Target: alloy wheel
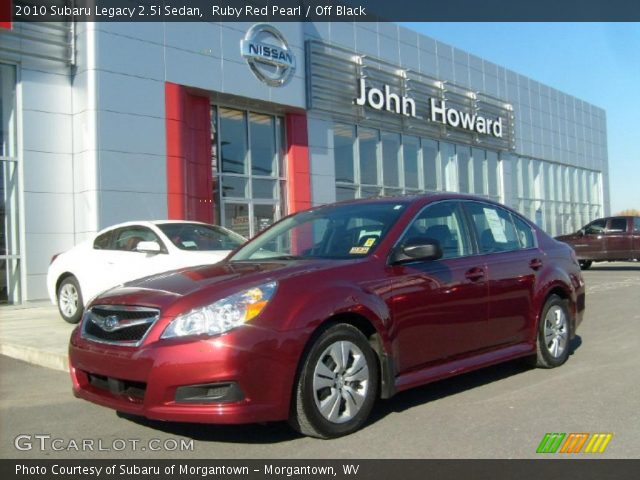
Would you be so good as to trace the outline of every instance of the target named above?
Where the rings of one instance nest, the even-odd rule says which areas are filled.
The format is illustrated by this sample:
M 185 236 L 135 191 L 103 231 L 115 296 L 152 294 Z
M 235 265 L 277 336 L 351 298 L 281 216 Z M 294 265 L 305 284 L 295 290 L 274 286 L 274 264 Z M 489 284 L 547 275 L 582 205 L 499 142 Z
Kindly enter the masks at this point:
M 316 406 L 321 415 L 327 420 L 333 423 L 346 423 L 355 417 L 361 409 L 367 397 L 370 382 L 367 361 L 364 354 L 360 348 L 350 341 L 342 340 L 334 343 L 327 347 L 318 360 L 313 373 L 313 394 Z
M 557 305 L 553 305 L 547 312 L 544 322 L 544 335 L 545 343 L 548 353 L 554 358 L 560 358 L 567 347 L 568 341 L 568 324 L 567 317 L 563 309 Z
M 59 294 L 59 303 L 60 309 L 66 317 L 73 317 L 78 309 L 78 301 L 79 297 L 78 292 L 75 286 L 71 283 L 67 283 L 61 287 Z

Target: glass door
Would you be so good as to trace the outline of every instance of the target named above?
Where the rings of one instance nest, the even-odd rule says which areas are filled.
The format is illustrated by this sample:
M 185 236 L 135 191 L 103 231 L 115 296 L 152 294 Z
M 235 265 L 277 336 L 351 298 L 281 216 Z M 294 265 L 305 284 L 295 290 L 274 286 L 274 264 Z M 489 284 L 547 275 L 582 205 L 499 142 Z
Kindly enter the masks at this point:
M 212 164 L 214 183 L 214 200 L 217 222 L 248 238 L 252 237 L 279 219 L 285 210 L 284 201 L 286 194 L 284 164 L 284 123 L 282 117 L 224 106 L 212 106 Z

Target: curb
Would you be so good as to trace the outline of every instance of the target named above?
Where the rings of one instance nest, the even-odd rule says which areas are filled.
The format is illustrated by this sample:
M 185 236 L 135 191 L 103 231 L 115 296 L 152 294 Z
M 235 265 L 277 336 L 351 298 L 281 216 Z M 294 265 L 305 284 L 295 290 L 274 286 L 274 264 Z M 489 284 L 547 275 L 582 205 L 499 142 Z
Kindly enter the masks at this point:
M 9 344 L 0 344 L 0 355 L 3 355 L 32 364 L 60 371 L 69 372 L 68 358 L 66 354 L 50 352 L 31 347 L 21 345 Z

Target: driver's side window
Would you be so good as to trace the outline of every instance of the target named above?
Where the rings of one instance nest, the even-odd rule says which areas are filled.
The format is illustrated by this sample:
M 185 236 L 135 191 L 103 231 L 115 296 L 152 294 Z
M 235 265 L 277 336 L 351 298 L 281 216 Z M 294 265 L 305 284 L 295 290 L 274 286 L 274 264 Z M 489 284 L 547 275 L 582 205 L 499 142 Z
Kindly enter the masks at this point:
M 597 220 L 589 224 L 584 228 L 585 234 L 595 235 L 604 233 L 606 224 L 606 220 Z
M 437 243 L 443 251 L 443 258 L 455 258 L 470 254 L 470 248 L 460 208 L 458 202 L 442 202 L 428 206 L 413 220 L 400 241 L 402 247 L 432 243 Z

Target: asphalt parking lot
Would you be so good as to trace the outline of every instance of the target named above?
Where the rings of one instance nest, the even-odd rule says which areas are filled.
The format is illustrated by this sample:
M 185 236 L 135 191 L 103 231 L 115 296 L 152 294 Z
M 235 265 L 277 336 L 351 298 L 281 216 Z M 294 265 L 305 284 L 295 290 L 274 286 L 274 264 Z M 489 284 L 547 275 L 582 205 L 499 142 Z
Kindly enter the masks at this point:
M 616 458 L 637 458 L 640 447 L 640 341 L 640 263 L 617 263 L 594 267 L 584 275 L 587 283 L 587 315 L 572 346 L 572 355 L 565 366 L 552 370 L 531 369 L 519 360 L 414 389 L 378 403 L 371 420 L 364 429 L 350 436 L 328 441 L 305 438 L 296 434 L 284 423 L 238 426 L 218 426 L 154 422 L 126 416 L 73 398 L 67 374 L 0 356 L 0 392 L 1 458 L 146 458 L 273 458 L 296 459 L 327 458 L 536 458 L 535 450 L 546 432 L 613 432 L 613 437 L 605 452 L 599 455 L 579 454 L 583 457 Z M 94 450 L 77 452 L 72 442 L 81 443 L 83 439 L 94 440 Z M 172 449 L 182 440 L 191 441 L 192 449 L 184 451 Z M 19 441 L 23 449 L 31 443 L 31 449 L 19 450 L 13 445 L 19 435 L 28 435 Z M 49 435 L 44 451 L 35 435 Z M 52 439 L 61 439 L 56 444 L 57 450 L 52 449 Z M 124 450 L 113 452 L 124 444 Z

